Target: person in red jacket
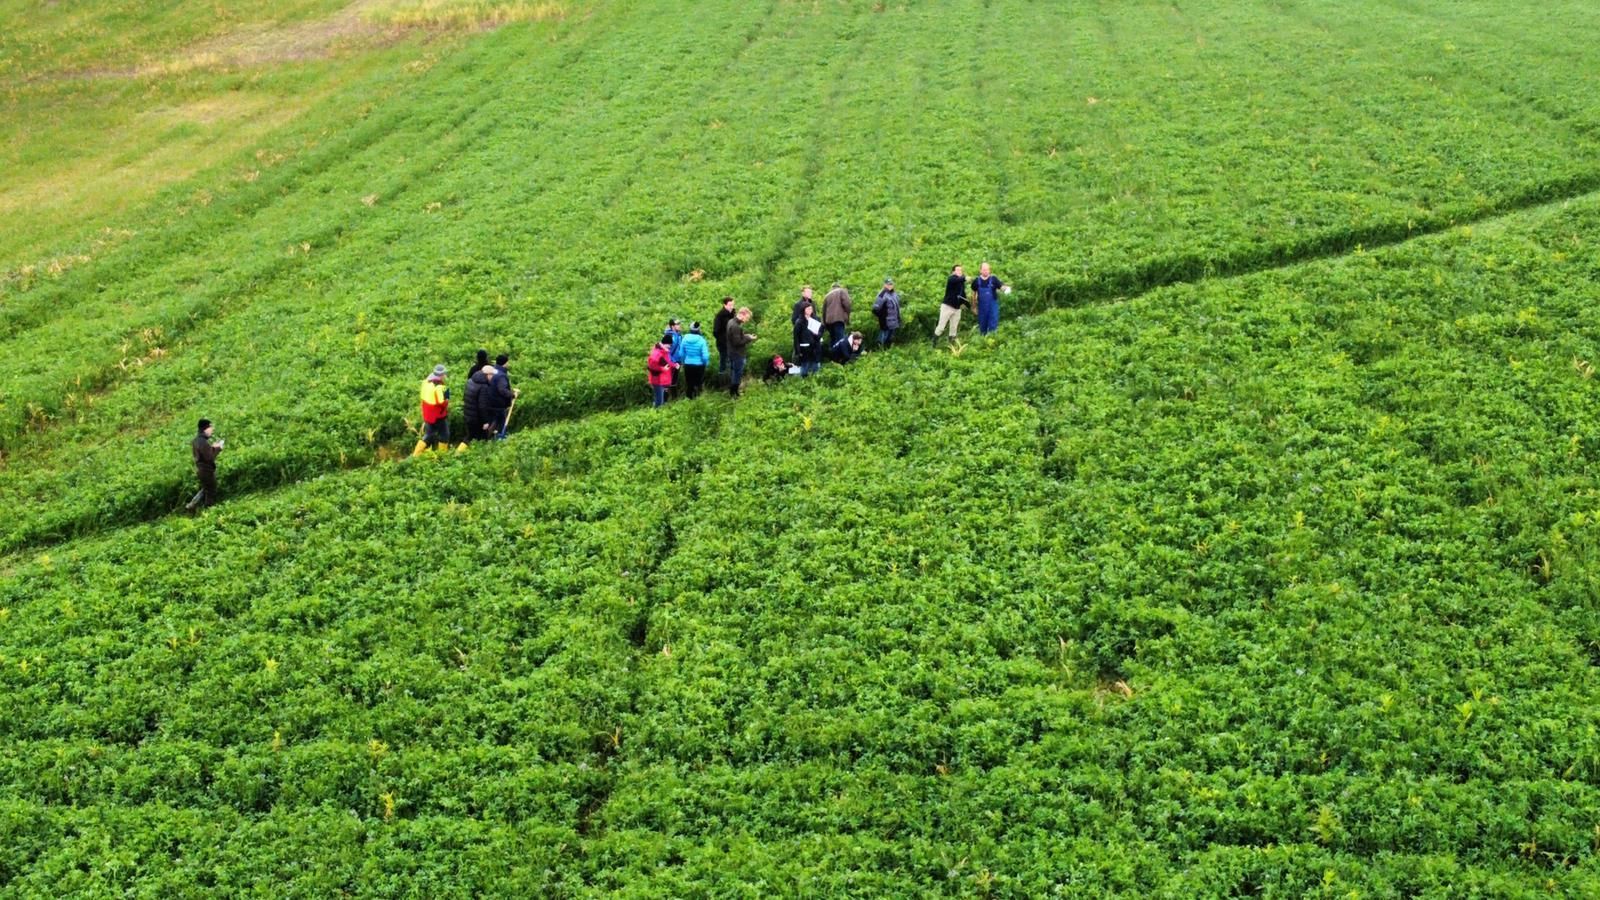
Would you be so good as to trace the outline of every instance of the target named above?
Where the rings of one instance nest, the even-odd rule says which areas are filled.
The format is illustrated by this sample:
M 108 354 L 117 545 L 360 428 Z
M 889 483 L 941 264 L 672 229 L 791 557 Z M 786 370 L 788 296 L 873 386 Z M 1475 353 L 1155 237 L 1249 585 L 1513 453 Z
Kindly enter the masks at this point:
M 667 391 L 673 382 L 673 373 L 678 365 L 672 361 L 671 352 L 672 341 L 671 332 L 667 332 L 657 343 L 647 358 L 647 383 L 651 386 L 653 393 L 653 406 L 658 408 L 664 405 Z
M 424 424 L 422 442 L 428 450 L 437 449 L 441 443 L 448 445 L 450 440 L 448 416 L 449 408 L 449 390 L 445 385 L 446 367 L 441 364 L 435 366 L 429 377 L 420 386 L 420 402 L 421 414 Z

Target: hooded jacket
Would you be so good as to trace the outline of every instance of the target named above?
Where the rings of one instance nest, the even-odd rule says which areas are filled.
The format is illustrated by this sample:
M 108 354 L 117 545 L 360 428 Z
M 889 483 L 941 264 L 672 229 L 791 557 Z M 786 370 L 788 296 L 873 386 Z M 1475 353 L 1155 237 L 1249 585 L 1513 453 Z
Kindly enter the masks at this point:
M 901 302 L 897 291 L 890 289 L 884 289 L 879 292 L 871 310 L 879 319 L 882 327 L 889 329 L 898 329 L 901 325 Z
M 673 381 L 672 372 L 673 362 L 670 348 L 659 343 L 652 348 L 646 362 L 647 374 L 647 383 L 653 387 L 670 387 Z
M 488 416 L 487 394 L 491 391 L 490 379 L 484 375 L 481 368 L 474 371 L 468 380 L 464 395 L 464 414 L 467 421 L 482 423 Z
M 481 402 L 483 411 L 489 415 L 498 415 L 509 408 L 515 396 L 510 384 L 507 368 L 502 365 L 495 367 L 496 373 L 489 382 L 487 390 L 483 393 Z
M 681 363 L 686 366 L 709 366 L 710 358 L 709 347 L 703 335 L 692 331 L 683 337 L 680 349 Z

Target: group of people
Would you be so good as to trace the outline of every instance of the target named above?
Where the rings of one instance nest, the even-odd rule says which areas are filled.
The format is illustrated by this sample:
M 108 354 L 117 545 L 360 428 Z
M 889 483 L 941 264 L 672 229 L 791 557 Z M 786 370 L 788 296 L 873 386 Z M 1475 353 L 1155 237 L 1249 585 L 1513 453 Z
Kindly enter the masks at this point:
M 699 322 L 691 322 L 686 333 L 678 319 L 672 319 L 646 360 L 647 379 L 656 408 L 665 404 L 670 393 L 679 389 L 690 399 L 704 392 L 712 343 L 717 350 L 718 373 L 724 376 L 731 396 L 738 398 L 756 335 L 747 330 L 752 314 L 748 307 L 736 308 L 732 296 L 724 297 L 712 323 L 712 341 L 708 342 Z M 791 311 L 792 341 L 790 361 L 775 353 L 763 377 L 769 381 L 789 375 L 809 376 L 819 371 L 825 357 L 843 365 L 856 360 L 863 351 L 863 332 L 849 330 L 853 306 L 849 290 L 835 281 L 818 309 L 811 285 L 804 286 Z M 464 385 L 464 441 L 504 439 L 519 391 L 511 385 L 507 353 L 491 362 L 487 351 L 480 348 Z M 952 266 L 932 338 L 936 348 L 942 336 L 955 340 L 963 309 L 972 309 L 977 315 L 979 334 L 990 335 L 999 327 L 999 297 L 1011 291 L 984 262 L 970 285 L 961 265 Z M 450 388 L 446 386 L 447 366 L 438 364 L 420 385 L 420 404 L 423 428 L 415 453 L 450 445 Z M 217 502 L 216 460 L 226 442 L 215 438 L 211 421 L 201 418 L 191 449 L 200 487 L 185 508 L 194 511 Z M 903 302 L 892 277 L 885 279 L 870 308 L 878 323 L 878 347 L 891 348 L 903 323 Z
M 817 373 L 825 358 L 846 365 L 863 353 L 863 333 L 849 328 L 854 303 L 847 288 L 835 281 L 818 308 L 811 285 L 805 285 L 791 310 L 792 342 L 790 360 L 774 354 L 763 378 L 770 380 L 792 374 L 804 377 Z M 646 358 L 647 381 L 656 407 L 664 406 L 670 393 L 679 388 L 691 399 L 703 391 L 710 360 L 709 346 L 698 321 L 692 322 L 686 335 L 678 319 L 673 318 Z M 963 309 L 971 309 L 977 316 L 979 334 L 989 335 L 999 328 L 999 297 L 1011 292 L 984 261 L 977 276 L 968 281 L 960 264 L 954 265 L 948 278 L 932 340 L 936 348 L 941 337 L 955 341 Z M 725 375 L 730 395 L 738 398 L 748 363 L 750 346 L 759 338 L 746 329 L 752 314 L 748 307 L 735 308 L 734 298 L 727 296 L 712 323 L 712 339 L 716 347 L 719 374 Z M 890 348 L 903 324 L 902 298 L 890 276 L 877 294 L 870 309 L 878 323 L 877 340 L 880 349 Z
M 464 388 L 464 442 L 479 440 L 503 440 L 506 436 L 510 416 L 520 392 L 510 384 L 509 355 L 501 353 L 491 365 L 487 350 L 479 349 Z M 423 433 L 415 452 L 436 449 L 451 442 L 449 419 L 450 391 L 445 382 L 448 372 L 446 365 L 438 364 L 420 386 L 420 399 Z

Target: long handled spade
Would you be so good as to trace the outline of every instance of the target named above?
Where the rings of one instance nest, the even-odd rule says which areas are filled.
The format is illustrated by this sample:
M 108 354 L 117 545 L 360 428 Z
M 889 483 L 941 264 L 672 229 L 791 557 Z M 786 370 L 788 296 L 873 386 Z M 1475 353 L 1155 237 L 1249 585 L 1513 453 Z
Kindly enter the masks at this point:
M 507 409 L 505 420 L 505 424 L 501 428 L 499 436 L 503 436 L 508 429 L 512 414 L 514 412 L 517 396 L 514 395 L 512 400 Z

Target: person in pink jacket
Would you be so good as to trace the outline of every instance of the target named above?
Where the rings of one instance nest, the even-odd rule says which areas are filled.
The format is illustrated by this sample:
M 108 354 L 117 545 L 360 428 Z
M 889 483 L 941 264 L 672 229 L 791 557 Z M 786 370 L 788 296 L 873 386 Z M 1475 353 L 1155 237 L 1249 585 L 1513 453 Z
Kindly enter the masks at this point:
M 673 362 L 671 354 L 672 339 L 670 332 L 663 336 L 653 348 L 647 359 L 647 383 L 651 386 L 653 394 L 653 407 L 661 407 L 665 404 L 667 391 L 673 382 L 673 374 L 678 365 Z

